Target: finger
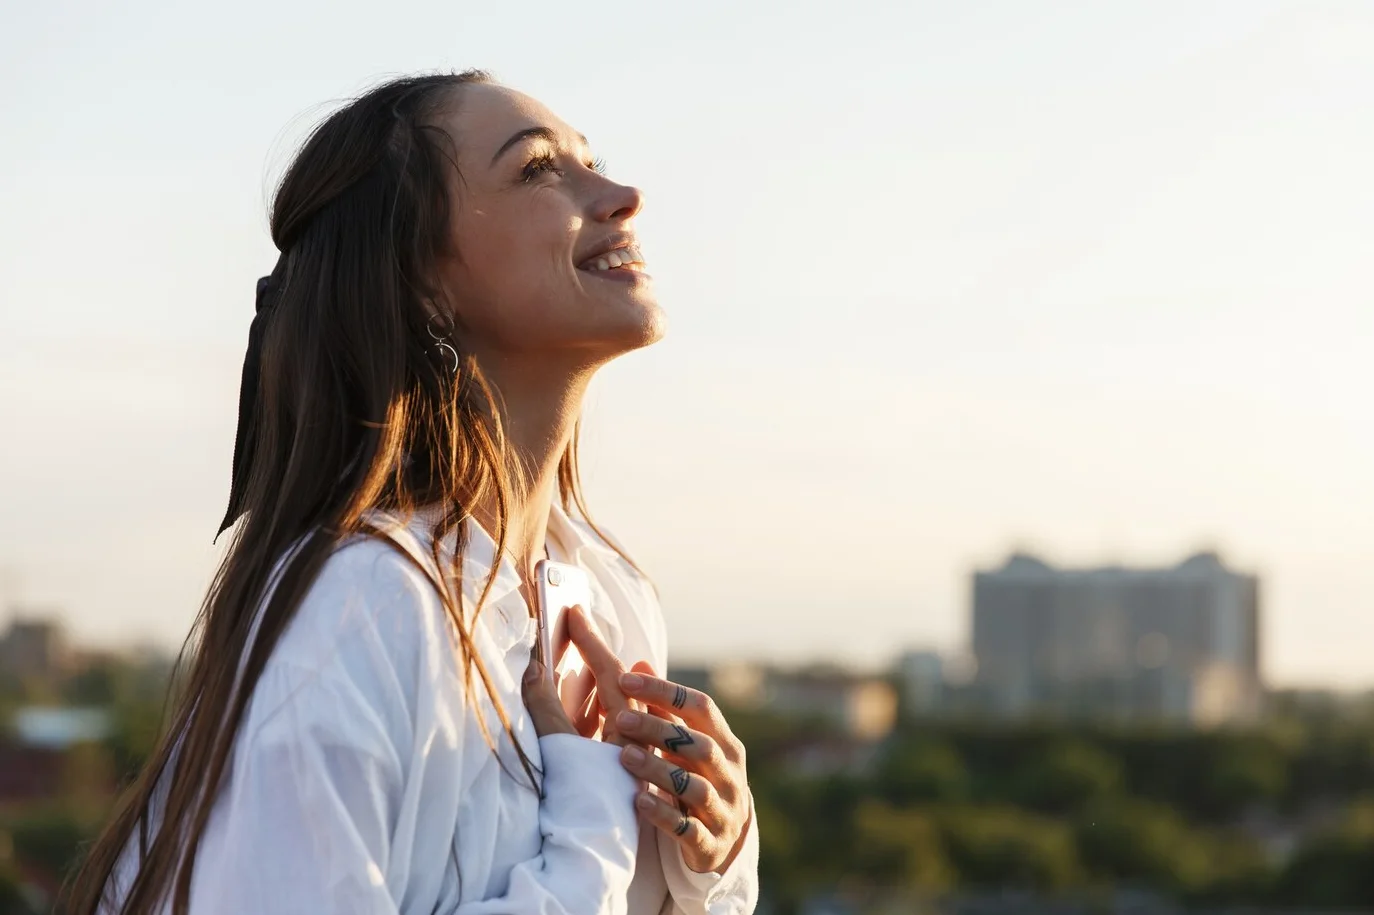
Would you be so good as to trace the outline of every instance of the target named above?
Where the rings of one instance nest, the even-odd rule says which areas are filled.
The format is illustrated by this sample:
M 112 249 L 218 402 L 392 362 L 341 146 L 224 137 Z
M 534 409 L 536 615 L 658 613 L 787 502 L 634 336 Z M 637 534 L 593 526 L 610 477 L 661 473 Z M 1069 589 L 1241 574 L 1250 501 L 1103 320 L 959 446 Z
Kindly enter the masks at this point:
M 700 862 L 710 860 L 710 853 L 715 840 L 707 828 L 696 818 L 682 812 L 676 805 L 656 797 L 646 791 L 639 794 L 636 799 L 636 807 L 651 824 L 674 837 L 683 849 L 684 857 L 690 865 L 693 861 Z
M 601 715 L 594 688 L 586 697 L 581 706 L 572 717 L 573 724 L 579 733 L 586 738 L 592 736 L 600 725 Z
M 641 700 L 652 706 L 663 709 L 679 717 L 692 726 L 710 732 L 728 731 L 728 726 L 715 703 L 707 693 L 661 678 L 634 670 L 620 677 L 620 685 L 625 695 Z
M 626 707 L 626 699 L 619 685 L 619 677 L 625 670 L 624 665 L 600 636 L 581 606 L 569 609 L 569 636 L 596 678 L 598 696 L 602 707 L 610 714 Z
M 656 676 L 656 672 L 653 666 L 647 661 L 642 660 L 636 662 L 631 668 L 631 672 L 647 675 L 651 677 Z M 628 706 L 638 710 L 646 710 L 650 708 L 649 704 L 646 701 L 627 696 Z M 663 714 L 667 715 L 666 710 Z
M 700 771 L 705 768 L 721 769 L 724 760 L 718 744 L 711 736 L 678 723 L 667 721 L 650 713 L 626 710 L 617 713 L 615 723 L 619 733 L 638 742 L 662 748 L 667 754 L 685 761 L 695 770 Z
M 662 789 L 670 795 L 683 801 L 703 822 L 714 819 L 720 806 L 720 801 L 709 781 L 704 778 L 632 744 L 626 747 L 621 754 L 622 765 L 632 774 Z
M 545 675 L 545 669 L 537 659 L 532 659 L 522 680 L 522 694 L 538 737 L 561 733 L 575 734 L 576 732 L 563 707 L 551 678 Z
M 559 687 L 559 692 L 565 709 L 575 721 L 577 714 L 585 709 L 592 694 L 595 686 L 595 679 L 591 669 L 583 668 L 575 672 L 567 672 L 562 675 Z

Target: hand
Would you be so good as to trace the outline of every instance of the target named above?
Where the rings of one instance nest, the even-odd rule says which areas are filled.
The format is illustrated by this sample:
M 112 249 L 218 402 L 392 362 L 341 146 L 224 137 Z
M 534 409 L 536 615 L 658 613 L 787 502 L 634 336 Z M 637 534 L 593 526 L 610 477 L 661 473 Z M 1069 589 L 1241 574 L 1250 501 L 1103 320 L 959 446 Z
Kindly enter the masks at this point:
M 552 734 L 578 734 L 562 704 L 555 686 L 545 673 L 545 669 L 538 659 L 537 647 L 532 651 L 530 661 L 522 681 L 522 694 L 537 736 L 542 737 Z
M 547 674 L 534 655 L 524 677 L 524 693 L 538 736 L 548 733 L 570 733 L 590 738 L 600 729 L 601 741 L 623 746 L 628 742 L 615 725 L 616 713 L 634 707 L 619 688 L 619 678 L 625 671 L 624 665 L 601 637 L 581 607 L 572 607 L 566 611 L 569 642 L 576 646 L 587 666 L 573 684 L 560 684 Z M 568 686 L 574 696 L 570 700 Z
M 622 763 L 633 774 L 668 793 L 677 804 L 646 790 L 635 799 L 638 807 L 652 824 L 676 838 L 688 867 L 700 873 L 723 872 L 735 858 L 747 832 L 752 804 L 747 781 L 744 746 L 733 734 L 718 707 L 708 694 L 656 677 L 650 665 L 641 663 L 618 681 L 624 695 L 647 704 L 648 712 L 626 709 L 615 714 L 620 732 L 634 741 L 621 753 Z M 665 755 L 648 752 L 645 747 L 661 748 Z

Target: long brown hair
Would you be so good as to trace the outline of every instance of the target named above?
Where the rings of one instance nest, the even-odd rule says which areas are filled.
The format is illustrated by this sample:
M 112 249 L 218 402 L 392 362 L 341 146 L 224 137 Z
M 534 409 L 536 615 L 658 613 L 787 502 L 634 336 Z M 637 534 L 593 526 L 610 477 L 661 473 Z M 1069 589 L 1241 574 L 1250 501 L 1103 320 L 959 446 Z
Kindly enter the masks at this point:
M 272 650 L 327 558 L 346 538 L 373 532 L 367 519 L 377 509 L 408 516 L 421 506 L 443 506 L 431 535 L 434 566 L 459 587 L 436 585 L 452 622 L 468 697 L 479 679 L 509 736 L 512 727 L 470 637 L 471 625 L 494 581 L 506 546 L 509 513 L 519 491 L 518 461 L 508 450 L 495 393 L 457 339 L 447 336 L 453 352 L 435 349 L 432 322 L 443 296 L 434 279 L 436 261 L 449 245 L 450 187 L 459 185 L 454 140 L 437 122 L 468 84 L 491 81 L 481 70 L 395 79 L 374 88 L 325 119 L 308 138 L 280 182 L 271 210 L 271 235 L 282 255 L 270 279 L 254 417 L 249 429 L 238 525 L 183 651 L 176 703 L 159 746 L 127 792 L 74 882 L 66 910 L 74 915 L 95 915 L 121 854 L 136 841 L 140 865 L 124 891 L 120 913 L 151 913 L 170 896 L 175 915 L 188 909 L 191 872 L 247 703 Z M 460 605 L 467 519 L 478 503 L 495 505 L 493 567 L 467 620 Z M 557 470 L 561 501 L 587 516 L 577 475 L 576 433 Z M 165 793 L 157 823 L 151 823 L 154 791 Z M 457 547 L 445 563 L 442 544 L 453 536 Z

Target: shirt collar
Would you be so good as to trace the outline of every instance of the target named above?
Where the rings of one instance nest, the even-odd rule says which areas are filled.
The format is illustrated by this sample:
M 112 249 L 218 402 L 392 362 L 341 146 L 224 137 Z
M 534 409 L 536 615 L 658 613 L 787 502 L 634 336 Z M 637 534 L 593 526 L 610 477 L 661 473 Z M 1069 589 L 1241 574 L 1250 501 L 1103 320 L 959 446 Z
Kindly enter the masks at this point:
M 593 604 L 588 611 L 608 643 L 615 649 L 621 641 L 621 629 L 611 597 L 602 583 L 611 571 L 610 565 L 621 558 L 616 549 L 594 533 L 587 524 L 571 517 L 556 498 L 551 505 L 547 535 L 556 542 L 565 561 L 585 569 L 592 577 Z M 515 641 L 525 634 L 532 621 L 529 609 L 520 590 L 522 581 L 509 556 L 502 556 L 478 623 L 489 626 L 498 642 Z M 485 528 L 472 517 L 466 520 L 468 540 L 463 563 L 463 588 L 465 609 L 470 613 L 480 596 L 496 557 L 496 544 Z M 400 543 L 433 572 L 429 534 L 437 518 L 433 511 L 421 509 L 407 524 L 389 513 L 377 512 L 372 521 L 392 537 L 402 534 L 407 542 Z M 451 558 L 455 538 L 451 534 L 443 546 L 442 555 Z

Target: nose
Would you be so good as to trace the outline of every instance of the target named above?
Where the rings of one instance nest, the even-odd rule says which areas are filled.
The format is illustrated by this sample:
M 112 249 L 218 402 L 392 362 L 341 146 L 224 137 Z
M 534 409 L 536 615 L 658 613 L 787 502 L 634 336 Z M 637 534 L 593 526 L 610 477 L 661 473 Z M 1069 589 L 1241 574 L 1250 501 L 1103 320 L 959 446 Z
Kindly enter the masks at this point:
M 630 220 L 643 208 L 644 199 L 642 191 L 635 187 L 609 182 L 607 188 L 599 198 L 595 208 L 595 217 L 600 221 Z

